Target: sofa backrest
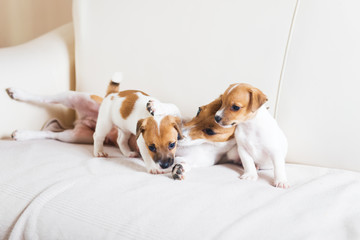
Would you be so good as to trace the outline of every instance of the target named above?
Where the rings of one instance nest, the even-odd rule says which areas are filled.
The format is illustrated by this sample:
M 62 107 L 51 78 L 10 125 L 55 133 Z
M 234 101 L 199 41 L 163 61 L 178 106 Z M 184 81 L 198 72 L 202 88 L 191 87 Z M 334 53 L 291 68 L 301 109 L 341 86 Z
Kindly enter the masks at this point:
M 287 160 L 292 162 L 334 167 L 360 171 L 360 113 L 359 109 L 360 101 L 359 91 L 360 87 L 360 1 L 354 0 L 339 1 L 335 0 L 302 0 L 297 12 L 287 58 L 281 90 L 279 94 L 280 99 L 278 109 L 278 122 L 285 132 L 289 141 L 289 149 Z
M 270 110 L 277 118 L 289 141 L 289 151 L 287 161 L 292 162 L 360 170 L 360 152 L 357 148 L 359 137 L 359 128 L 354 123 L 360 120 L 360 113 L 355 113 L 357 100 L 355 93 L 359 78 L 359 34 L 355 19 L 359 20 L 354 10 L 360 5 L 356 1 L 312 0 L 284 0 L 186 0 L 179 1 L 159 0 L 148 1 L 144 0 L 120 1 L 106 0 L 74 0 L 73 12 L 75 32 L 76 60 L 76 90 L 104 95 L 107 84 L 115 71 L 123 71 L 124 77 L 120 89 L 140 89 L 165 102 L 173 102 L 179 106 L 186 118 L 194 116 L 199 106 L 206 104 L 220 95 L 233 82 L 246 82 L 256 86 L 266 93 L 269 99 Z
M 198 107 L 208 103 L 220 95 L 232 83 L 242 81 L 252 83 L 265 91 L 269 97 L 271 109 L 274 109 L 280 73 L 295 1 L 284 0 L 276 1 L 261 0 L 249 1 L 217 0 L 184 0 L 180 1 L 158 0 L 147 1 L 143 0 L 120 1 L 106 0 L 79 0 L 74 2 L 74 20 L 76 44 L 76 56 L 77 90 L 94 92 L 103 95 L 109 80 L 115 71 L 123 71 L 124 77 L 121 89 L 140 89 L 162 100 L 176 103 L 186 116 L 195 116 Z

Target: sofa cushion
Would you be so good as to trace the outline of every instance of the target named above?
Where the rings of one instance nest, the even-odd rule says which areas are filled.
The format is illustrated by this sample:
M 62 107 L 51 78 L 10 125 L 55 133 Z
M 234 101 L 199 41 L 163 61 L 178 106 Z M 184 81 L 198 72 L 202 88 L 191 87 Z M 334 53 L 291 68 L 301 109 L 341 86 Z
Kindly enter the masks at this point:
M 343 170 L 338 170 L 292 164 L 286 165 L 291 188 L 286 190 L 274 188 L 271 184 L 274 175 L 271 170 L 259 171 L 259 178 L 256 182 L 241 180 L 238 176 L 243 172 L 239 166 L 227 164 L 204 168 L 193 169 L 184 181 L 175 181 L 168 175 L 152 175 L 147 173 L 141 159 L 124 159 L 115 147 L 106 147 L 111 159 L 92 158 L 92 145 L 69 144 L 51 140 L 41 140 L 24 142 L 0 141 L 0 150 L 2 154 L 0 164 L 0 239 L 89 239 L 240 239 L 360 239 L 360 210 L 358 204 L 360 200 L 360 173 Z

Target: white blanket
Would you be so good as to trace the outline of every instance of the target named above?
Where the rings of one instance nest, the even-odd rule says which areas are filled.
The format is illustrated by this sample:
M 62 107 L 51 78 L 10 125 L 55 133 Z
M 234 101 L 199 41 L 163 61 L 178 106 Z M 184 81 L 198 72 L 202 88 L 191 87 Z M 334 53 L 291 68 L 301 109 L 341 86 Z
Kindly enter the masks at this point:
M 151 175 L 145 172 L 143 162 L 139 159 L 124 159 L 115 147 L 106 147 L 112 158 L 106 159 L 92 158 L 92 145 L 79 145 L 63 143 L 51 140 L 40 140 L 25 142 L 0 141 L 0 239 L 78 239 L 209 239 L 360 239 L 360 173 L 355 172 L 299 165 L 287 164 L 287 174 L 292 187 L 287 190 L 271 187 L 273 171 L 260 171 L 260 180 L 253 182 L 239 179 L 242 169 L 237 166 L 228 164 L 204 168 L 193 169 L 182 182 L 173 180 L 167 175 Z

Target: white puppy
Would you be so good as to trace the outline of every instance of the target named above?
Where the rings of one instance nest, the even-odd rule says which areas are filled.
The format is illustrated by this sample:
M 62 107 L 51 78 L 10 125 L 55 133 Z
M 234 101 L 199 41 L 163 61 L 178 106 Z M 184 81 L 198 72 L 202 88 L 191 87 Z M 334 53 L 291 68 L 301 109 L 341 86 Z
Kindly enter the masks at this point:
M 132 90 L 117 92 L 118 86 L 121 80 L 121 75 L 115 74 L 108 88 L 107 95 L 104 99 L 100 107 L 94 137 L 94 155 L 98 157 L 106 157 L 107 155 L 103 149 L 103 143 L 106 136 L 114 125 L 118 128 L 118 138 L 117 142 L 122 154 L 128 157 L 135 157 L 139 154 L 130 150 L 128 143 L 129 139 L 132 134 L 136 135 L 138 148 L 145 163 L 147 171 L 154 174 L 164 173 L 166 168 L 170 172 L 169 167 L 173 166 L 178 139 L 182 138 L 180 126 L 181 122 L 179 109 L 174 104 L 157 104 L 161 107 L 155 109 L 154 105 L 159 101 L 149 96 L 142 91 Z
M 285 136 L 274 119 L 263 104 L 267 101 L 267 97 L 258 89 L 248 84 L 231 84 L 222 96 L 222 105 L 215 115 L 215 121 L 220 125 L 226 128 L 236 126 L 235 136 L 238 147 L 238 152 L 244 168 L 244 174 L 240 177 L 244 179 L 256 180 L 258 176 L 254 162 L 258 165 L 260 169 L 270 168 L 273 163 L 275 180 L 274 183 L 275 187 L 285 188 L 289 187 L 286 176 L 285 167 L 285 159 L 287 152 L 287 141 Z

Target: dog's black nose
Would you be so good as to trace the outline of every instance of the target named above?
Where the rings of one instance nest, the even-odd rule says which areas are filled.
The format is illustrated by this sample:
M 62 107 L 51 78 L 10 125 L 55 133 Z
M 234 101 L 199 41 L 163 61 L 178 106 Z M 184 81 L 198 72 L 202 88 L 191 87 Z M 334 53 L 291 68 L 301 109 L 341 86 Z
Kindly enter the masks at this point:
M 216 115 L 215 116 L 215 120 L 218 124 L 222 119 L 220 116 Z
M 174 161 L 174 157 L 167 157 L 167 158 L 161 161 L 160 162 L 159 164 L 162 169 L 165 169 L 173 165 Z
M 166 169 L 167 168 L 171 165 L 169 161 L 165 161 L 167 162 L 160 162 L 159 164 L 162 169 Z

